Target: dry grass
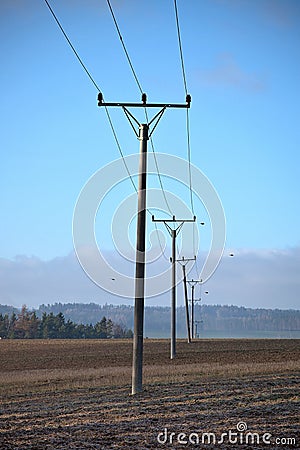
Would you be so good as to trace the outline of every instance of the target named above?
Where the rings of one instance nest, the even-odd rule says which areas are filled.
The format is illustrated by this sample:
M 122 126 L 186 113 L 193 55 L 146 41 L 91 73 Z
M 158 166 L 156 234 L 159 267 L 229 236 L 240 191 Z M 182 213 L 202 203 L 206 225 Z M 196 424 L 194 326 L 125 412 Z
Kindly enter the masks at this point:
M 266 430 L 276 436 L 296 437 L 299 407 L 298 392 L 300 349 L 298 340 L 204 340 L 189 345 L 183 341 L 178 342 L 176 360 L 169 361 L 169 342 L 165 340 L 146 340 L 144 348 L 144 391 L 142 395 L 130 397 L 132 342 L 119 340 L 103 341 L 70 341 L 66 340 L 44 341 L 1 341 L 0 345 L 1 367 L 0 371 L 1 403 L 0 449 L 63 449 L 158 448 L 157 433 L 167 427 L 173 432 L 202 430 L 220 432 L 233 429 L 240 420 L 244 420 L 253 431 Z M 166 448 L 181 447 L 174 443 Z

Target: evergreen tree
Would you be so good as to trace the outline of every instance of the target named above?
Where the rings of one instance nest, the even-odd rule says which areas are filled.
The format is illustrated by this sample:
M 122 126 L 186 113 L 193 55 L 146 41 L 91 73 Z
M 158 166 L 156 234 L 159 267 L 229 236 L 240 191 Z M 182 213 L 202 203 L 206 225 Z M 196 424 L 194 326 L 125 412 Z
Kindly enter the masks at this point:
M 14 325 L 14 329 L 15 337 L 21 339 L 26 339 L 30 338 L 32 333 L 31 332 L 31 314 L 28 310 L 26 306 L 27 305 L 23 305 L 21 311 L 17 317 L 17 319 Z
M 43 312 L 41 320 L 38 318 L 36 312 L 29 311 L 24 304 L 18 316 L 13 312 L 10 318 L 6 313 L 4 317 L 0 312 L 0 338 L 19 339 L 35 339 L 37 338 L 52 339 L 58 338 L 63 339 L 105 339 L 114 337 L 123 338 L 132 338 L 132 331 L 115 323 L 110 319 L 107 320 L 105 316 L 94 326 L 91 324 L 87 325 L 74 323 L 70 319 L 66 322 L 63 313 L 59 312 L 56 316 L 53 312 L 48 313 Z
M 76 338 L 75 333 L 76 335 L 76 325 L 70 320 L 68 320 L 65 324 L 65 338 L 69 339 Z
M 14 339 L 16 337 L 15 330 L 15 325 L 17 321 L 17 315 L 13 312 L 9 321 L 8 331 L 7 334 L 7 338 Z
M 7 338 L 8 334 L 9 324 L 9 318 L 7 314 L 4 315 L 0 314 L 0 339 Z
M 114 325 L 111 319 L 108 319 L 107 322 L 107 327 L 106 325 L 107 333 L 107 338 L 112 338 L 113 336 L 113 329 Z
M 97 337 L 101 339 L 107 338 L 107 320 L 105 316 L 101 319 L 101 321 L 96 323 L 95 328 Z

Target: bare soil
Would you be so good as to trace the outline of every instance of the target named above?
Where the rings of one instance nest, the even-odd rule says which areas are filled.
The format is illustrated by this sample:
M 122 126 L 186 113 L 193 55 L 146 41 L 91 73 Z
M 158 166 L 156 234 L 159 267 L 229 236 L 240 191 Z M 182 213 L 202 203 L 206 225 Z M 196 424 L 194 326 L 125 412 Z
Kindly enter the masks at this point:
M 184 340 L 177 343 L 177 356 L 173 361 L 169 359 L 169 342 L 165 340 L 145 340 L 144 351 L 144 391 L 140 394 L 131 396 L 131 374 L 132 342 L 124 340 L 51 340 L 15 341 L 1 340 L 0 345 L 0 449 L 35 449 L 130 449 L 191 448 L 224 449 L 299 448 L 299 380 L 300 340 L 201 340 L 188 345 Z

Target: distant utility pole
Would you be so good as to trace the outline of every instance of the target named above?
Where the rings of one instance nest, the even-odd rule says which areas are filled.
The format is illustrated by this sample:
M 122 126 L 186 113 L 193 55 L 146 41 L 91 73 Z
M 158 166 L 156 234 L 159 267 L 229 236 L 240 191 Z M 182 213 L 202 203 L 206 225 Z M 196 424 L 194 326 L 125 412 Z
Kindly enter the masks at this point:
M 195 320 L 194 306 L 196 299 L 195 301 L 194 294 L 194 289 L 197 284 L 200 283 L 200 288 L 201 288 L 203 280 L 202 279 L 198 280 L 193 280 L 193 279 L 187 281 L 190 286 L 191 286 L 191 321 L 192 335 L 192 339 L 194 339 L 196 335 L 195 325 L 196 321 Z M 208 294 L 208 291 L 205 291 L 205 294 Z M 200 297 L 199 301 L 201 301 L 201 294 Z
M 186 270 L 186 263 L 190 261 L 194 261 L 196 260 L 196 256 L 193 257 L 195 258 L 187 258 L 181 257 L 183 258 L 176 261 L 182 265 L 183 275 L 184 293 L 185 301 L 186 315 L 187 335 L 188 339 L 188 343 L 191 343 L 191 338 L 190 321 L 189 314 L 188 295 L 187 289 Z
M 192 335 L 192 339 L 196 338 L 195 337 L 195 328 L 194 309 L 194 291 L 195 285 L 202 282 L 202 280 L 192 280 L 194 279 L 186 281 L 188 282 L 188 283 L 191 287 L 191 323 Z
M 104 102 L 102 93 L 98 93 L 98 106 L 111 107 L 122 107 L 123 110 L 140 142 L 140 162 L 139 166 L 138 199 L 137 231 L 136 250 L 135 287 L 134 329 L 133 352 L 132 379 L 132 395 L 142 391 L 143 346 L 144 314 L 144 289 L 145 267 L 145 248 L 146 226 L 146 205 L 147 173 L 147 142 L 151 136 L 160 119 L 167 108 L 190 108 L 191 96 L 187 95 L 185 104 L 147 103 L 147 97 L 145 93 L 142 94 L 142 103 L 108 103 Z M 129 107 L 156 108 L 162 108 L 152 119 L 148 124 L 140 124 L 127 108 Z M 137 133 L 133 121 L 139 126 L 139 133 Z M 149 128 L 154 121 L 156 121 L 150 133 Z
M 174 215 L 172 219 L 156 219 L 152 215 L 152 222 L 163 222 L 172 238 L 172 256 L 170 259 L 172 263 L 172 286 L 171 309 L 171 347 L 170 358 L 174 359 L 176 355 L 176 238 L 185 222 L 196 222 L 196 216 L 193 217 L 193 219 L 177 220 Z M 168 223 L 180 223 L 176 228 L 172 228 Z
M 201 326 L 199 325 L 203 323 L 203 320 L 196 320 L 195 323 L 195 337 L 198 338 L 200 337 L 200 332 L 198 330 L 198 325 Z

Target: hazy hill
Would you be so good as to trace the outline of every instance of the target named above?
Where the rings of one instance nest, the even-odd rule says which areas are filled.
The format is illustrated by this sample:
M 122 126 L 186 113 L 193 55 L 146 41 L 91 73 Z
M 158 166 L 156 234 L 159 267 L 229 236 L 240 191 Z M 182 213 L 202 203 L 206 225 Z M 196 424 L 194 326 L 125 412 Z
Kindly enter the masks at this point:
M 286 310 L 255 309 L 233 306 L 209 305 L 201 305 L 195 304 L 195 320 L 201 322 L 196 325 L 199 336 L 206 337 L 290 337 L 300 338 L 300 310 Z M 41 305 L 37 311 L 39 316 L 44 312 L 63 313 L 66 319 L 70 319 L 77 323 L 97 323 L 103 316 L 130 329 L 133 329 L 133 307 L 124 305 L 98 305 L 94 303 L 87 304 L 69 303 L 65 304 L 57 303 L 53 305 Z M 170 337 L 170 307 L 145 307 L 145 336 L 152 337 Z M 186 320 L 184 307 L 178 307 L 177 312 L 177 333 L 179 337 L 186 337 Z
M 255 309 L 233 306 L 209 305 L 201 305 L 195 304 L 195 318 L 197 322 L 197 331 L 200 337 L 266 337 L 289 338 L 300 338 L 300 310 L 285 310 Z M 51 305 L 41 305 L 36 311 L 38 317 L 42 316 L 43 312 L 57 314 L 62 312 L 66 320 L 70 319 L 74 323 L 93 324 L 101 320 L 104 316 L 108 319 L 129 329 L 133 329 L 133 307 L 124 305 L 100 305 L 93 303 L 86 304 L 80 303 L 56 303 Z M 145 337 L 170 337 L 170 307 L 145 307 Z M 177 337 L 186 337 L 186 323 L 185 310 L 182 306 L 177 311 Z M 0 314 L 12 313 L 15 308 L 0 305 Z

